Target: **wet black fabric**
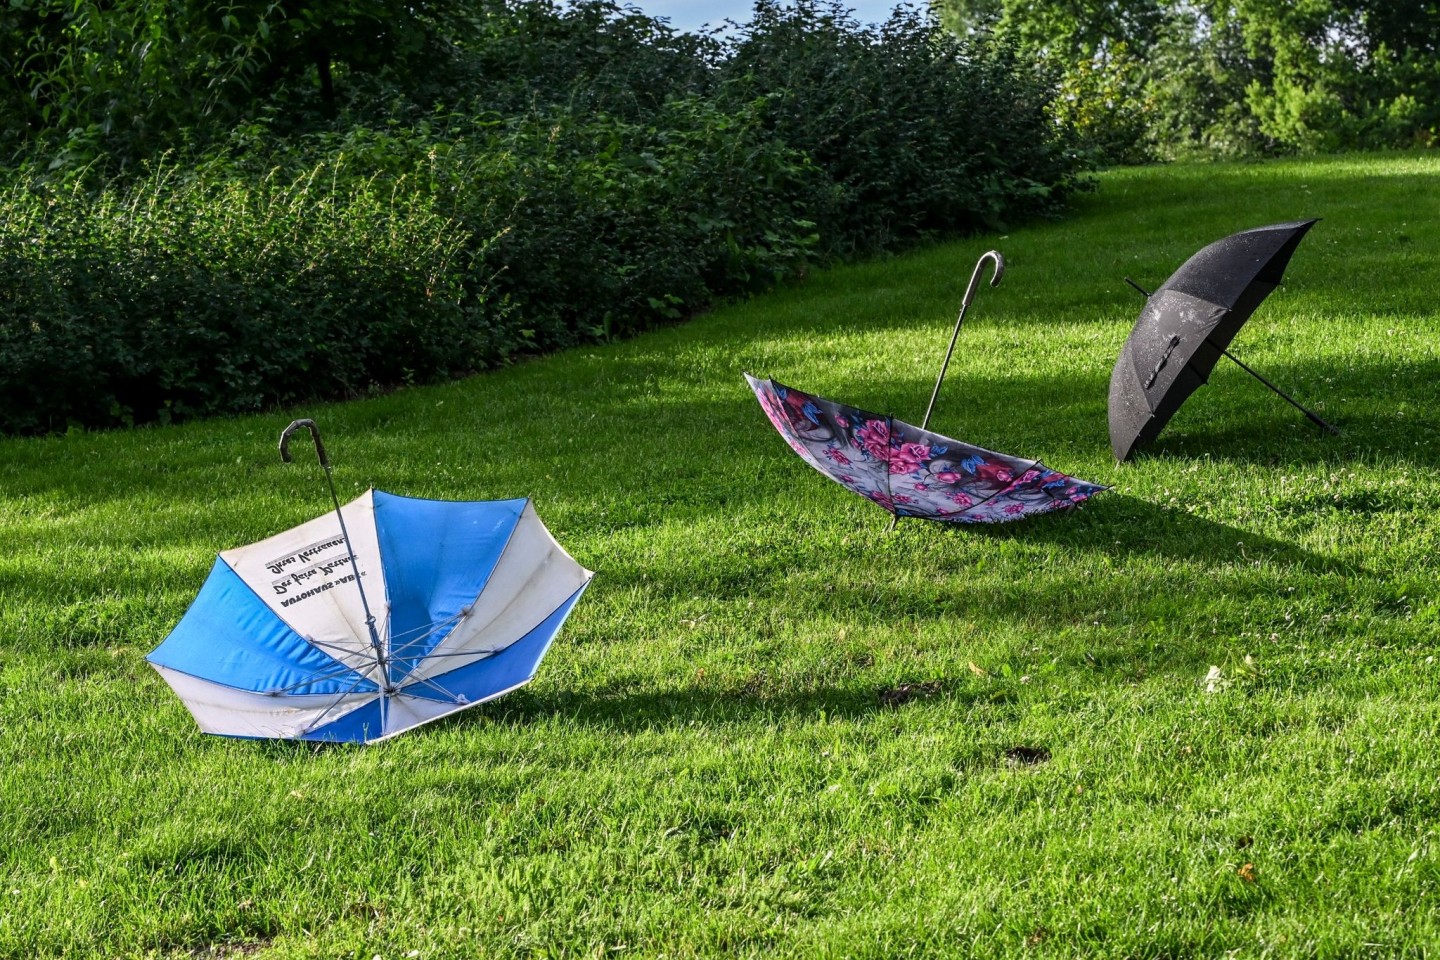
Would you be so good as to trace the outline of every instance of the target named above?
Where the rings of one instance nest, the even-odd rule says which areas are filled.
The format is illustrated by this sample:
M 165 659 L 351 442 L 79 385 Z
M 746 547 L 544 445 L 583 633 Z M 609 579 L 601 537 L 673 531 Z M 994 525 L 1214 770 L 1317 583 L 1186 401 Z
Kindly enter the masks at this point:
M 1278 284 L 1298 244 L 1316 219 L 1259 227 L 1232 235 L 1199 250 L 1150 296 L 1118 357 L 1109 386 L 1109 422 L 1112 451 L 1118 461 L 1125 461 L 1140 448 L 1153 441 L 1190 394 L 1206 383 L 1219 358 L 1253 312 Z

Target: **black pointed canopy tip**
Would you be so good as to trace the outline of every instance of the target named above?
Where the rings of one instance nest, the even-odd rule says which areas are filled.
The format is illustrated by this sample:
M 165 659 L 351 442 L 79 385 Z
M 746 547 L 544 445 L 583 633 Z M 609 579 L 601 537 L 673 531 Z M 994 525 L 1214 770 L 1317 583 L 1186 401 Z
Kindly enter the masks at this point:
M 1297 247 L 1317 218 L 1265 226 L 1242 231 L 1210 244 L 1191 256 L 1149 297 L 1121 351 L 1112 373 L 1109 395 L 1109 423 L 1112 452 L 1121 463 L 1154 440 L 1191 393 L 1204 384 L 1227 347 L 1260 303 L 1278 286 Z

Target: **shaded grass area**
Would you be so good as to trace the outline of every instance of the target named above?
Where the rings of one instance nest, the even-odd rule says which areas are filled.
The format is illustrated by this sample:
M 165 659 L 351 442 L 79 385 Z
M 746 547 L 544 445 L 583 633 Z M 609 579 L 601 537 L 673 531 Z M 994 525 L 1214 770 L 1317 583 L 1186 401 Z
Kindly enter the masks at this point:
M 272 416 L 0 445 L 0 956 L 601 956 L 1424 956 L 1440 935 L 1437 562 L 1440 230 L 1431 154 L 1114 171 L 1068 220 L 815 275 L 804 283 L 626 343 L 579 350 L 450 385 Z M 219 549 L 261 538 L 326 509 L 323 481 L 313 465 L 281 466 L 273 444 L 292 413 L 320 420 L 342 490 L 460 498 L 532 496 L 551 531 L 598 576 L 529 688 L 374 749 L 322 748 L 205 739 L 142 657 L 177 621 Z M 1116 488 L 1077 512 L 994 529 L 950 529 L 911 520 L 887 535 L 885 513 L 816 476 L 774 435 L 739 375 L 744 370 L 900 417 L 919 418 L 975 256 L 992 245 L 1007 256 L 1007 278 L 972 306 L 933 427 Z M 1141 304 L 1122 276 L 1152 288 L 1199 246 L 1244 227 L 1320 215 L 1278 290 L 1235 341 L 1234 352 L 1345 431 L 1329 438 L 1238 370 L 1221 368 L 1137 462 L 1110 460 L 1104 404 L 1111 365 Z

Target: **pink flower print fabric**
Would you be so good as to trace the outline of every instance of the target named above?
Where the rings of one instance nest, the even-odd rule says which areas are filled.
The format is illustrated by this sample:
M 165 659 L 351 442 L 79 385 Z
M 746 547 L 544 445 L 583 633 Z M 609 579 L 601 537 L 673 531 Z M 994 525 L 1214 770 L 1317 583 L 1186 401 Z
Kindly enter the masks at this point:
M 958 523 L 997 523 L 1073 507 L 1107 488 L 1048 469 L 1038 461 L 1015 458 L 923 430 L 888 416 L 870 413 L 816 397 L 771 381 L 745 376 L 771 422 L 799 456 L 826 476 L 895 514 Z

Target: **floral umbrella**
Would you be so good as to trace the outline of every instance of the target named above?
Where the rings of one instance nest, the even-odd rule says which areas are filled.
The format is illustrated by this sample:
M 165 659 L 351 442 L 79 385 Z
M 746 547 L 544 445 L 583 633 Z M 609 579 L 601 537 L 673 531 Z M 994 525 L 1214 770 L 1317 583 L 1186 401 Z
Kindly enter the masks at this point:
M 998 285 L 1006 271 L 1004 257 L 993 249 L 980 256 L 968 284 L 957 321 L 922 423 L 917 427 L 886 415 L 874 414 L 809 395 L 769 380 L 745 376 L 774 426 L 802 458 L 834 481 L 882 506 L 896 517 L 910 516 L 957 523 L 998 523 L 1073 506 L 1108 488 L 1047 469 L 1040 461 L 1021 459 L 948 438 L 927 430 L 964 318 L 978 290 L 986 262 L 992 263 L 991 287 Z
M 1049 469 L 1039 461 L 1009 456 L 936 434 L 886 415 L 875 414 L 810 395 L 770 380 L 761 380 L 745 375 L 771 422 L 801 458 L 827 476 L 899 517 L 916 517 L 955 523 L 1000 523 L 1035 514 L 1071 508 L 1109 487 L 1084 481 Z

